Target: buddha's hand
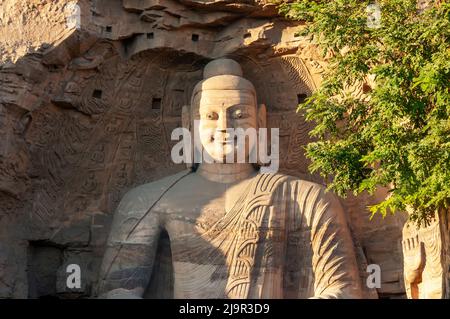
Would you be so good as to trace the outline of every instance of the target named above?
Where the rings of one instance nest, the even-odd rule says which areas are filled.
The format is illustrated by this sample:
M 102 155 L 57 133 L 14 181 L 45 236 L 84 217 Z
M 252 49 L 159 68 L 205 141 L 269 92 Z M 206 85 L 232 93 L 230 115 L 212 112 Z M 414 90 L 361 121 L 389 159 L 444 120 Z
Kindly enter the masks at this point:
M 421 276 L 423 269 L 425 261 L 425 257 L 423 243 L 419 239 L 417 234 L 416 236 L 409 238 L 402 241 L 404 260 L 404 273 L 405 279 L 409 284 L 417 283 L 421 281 Z
M 131 290 L 120 288 L 118 288 L 110 291 L 100 296 L 101 299 L 143 299 L 140 295 L 140 291 L 135 290 L 137 289 Z

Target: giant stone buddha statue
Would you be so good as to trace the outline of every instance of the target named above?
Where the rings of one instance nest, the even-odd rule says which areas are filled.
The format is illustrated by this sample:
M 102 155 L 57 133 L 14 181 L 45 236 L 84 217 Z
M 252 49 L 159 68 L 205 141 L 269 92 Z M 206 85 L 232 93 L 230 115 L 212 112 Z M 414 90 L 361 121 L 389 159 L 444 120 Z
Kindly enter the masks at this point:
M 164 230 L 169 235 L 173 269 L 173 297 L 178 298 L 361 298 L 361 290 L 353 243 L 343 210 L 338 199 L 320 185 L 278 173 L 262 173 L 251 163 L 226 162 L 225 155 L 236 150 L 226 130 L 233 128 L 260 128 L 266 125 L 265 107 L 257 104 L 256 92 L 252 84 L 244 78 L 239 63 L 229 59 L 219 59 L 209 63 L 204 69 L 204 80 L 197 84 L 192 95 L 190 112 L 184 115 L 183 121 L 192 127 L 193 120 L 197 120 L 202 150 L 210 155 L 214 160 L 157 181 L 134 188 L 123 197 L 115 213 L 100 274 L 99 291 L 101 298 L 142 298 L 152 276 L 159 237 Z M 255 146 L 250 142 L 245 145 L 248 152 Z

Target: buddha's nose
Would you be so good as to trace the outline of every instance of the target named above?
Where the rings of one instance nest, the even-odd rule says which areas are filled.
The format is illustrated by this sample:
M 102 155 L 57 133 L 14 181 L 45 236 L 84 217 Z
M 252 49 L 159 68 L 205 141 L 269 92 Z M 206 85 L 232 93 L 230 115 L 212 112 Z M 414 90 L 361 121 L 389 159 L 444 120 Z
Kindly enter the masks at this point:
M 223 113 L 222 112 L 219 116 L 217 126 L 217 131 L 224 132 L 226 132 L 227 131 L 229 122 L 228 121 L 227 115 Z

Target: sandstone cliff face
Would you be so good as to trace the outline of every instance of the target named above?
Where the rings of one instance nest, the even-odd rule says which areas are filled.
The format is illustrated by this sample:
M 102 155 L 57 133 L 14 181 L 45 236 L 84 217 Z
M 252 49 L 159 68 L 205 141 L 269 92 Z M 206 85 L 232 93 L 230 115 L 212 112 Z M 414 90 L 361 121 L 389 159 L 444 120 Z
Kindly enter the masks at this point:
M 308 162 L 300 147 L 309 141 L 307 133 L 311 127 L 294 109 L 319 85 L 325 63 L 312 45 L 295 34 L 303 24 L 282 19 L 269 1 L 157 0 L 112 0 L 78 1 L 78 11 L 67 12 L 69 1 L 3 0 L 0 5 L 0 194 L 0 298 L 57 296 L 74 297 L 94 295 L 98 272 L 113 212 L 123 194 L 132 187 L 183 170 L 184 166 L 173 164 L 170 159 L 172 129 L 181 125 L 181 107 L 188 104 L 194 84 L 201 79 L 201 69 L 209 59 L 225 56 L 235 59 L 243 66 L 245 76 L 255 84 L 260 102 L 268 105 L 269 127 L 279 127 L 282 159 L 281 172 L 320 182 L 318 177 L 307 173 Z M 377 291 L 381 297 L 403 297 L 405 293 L 402 270 L 401 235 L 404 217 L 399 215 L 369 222 L 365 205 L 374 199 L 368 198 L 349 198 L 344 202 L 360 254 L 361 276 L 365 283 L 366 263 L 378 263 L 382 268 L 382 288 Z M 80 264 L 83 274 L 82 289 L 71 290 L 66 287 L 66 265 Z M 375 291 L 367 291 L 367 297 L 376 297 Z
M 69 1 L 23 1 L 3 0 L 0 4 L 0 23 L 1 27 L 0 40 L 0 62 L 4 63 L 8 61 L 16 62 L 20 58 L 29 53 L 36 52 L 44 45 L 54 45 L 65 38 L 70 31 L 66 28 L 66 23 L 64 7 Z

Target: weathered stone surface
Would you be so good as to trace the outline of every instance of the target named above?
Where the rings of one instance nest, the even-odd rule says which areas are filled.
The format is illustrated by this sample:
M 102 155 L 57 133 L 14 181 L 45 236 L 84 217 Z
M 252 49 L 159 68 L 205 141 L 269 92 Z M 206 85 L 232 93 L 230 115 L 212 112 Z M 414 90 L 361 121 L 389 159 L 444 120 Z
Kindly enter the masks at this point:
M 62 261 L 63 255 L 63 251 L 61 248 L 41 242 L 32 242 L 29 248 L 28 258 L 29 260 L 27 273 L 28 277 L 28 298 L 48 297 L 56 295 L 57 271 Z
M 70 250 L 82 249 L 77 258 L 87 274 L 82 294 L 96 294 L 95 288 L 113 213 L 124 194 L 134 187 L 181 171 L 186 167 L 170 162 L 170 149 L 175 143 L 169 138 L 173 128 L 181 126 L 182 107 L 189 104 L 193 87 L 202 77 L 202 69 L 210 59 L 227 56 L 239 62 L 247 79 L 255 85 L 259 103 L 266 104 L 268 127 L 280 127 L 281 172 L 322 184 L 321 178 L 307 173 L 308 162 L 301 147 L 309 141 L 308 132 L 312 127 L 295 111 L 297 104 L 317 88 L 326 63 L 314 46 L 294 34 L 303 24 L 280 18 L 270 1 L 240 1 L 150 0 L 146 1 L 120 0 L 77 1 L 80 7 L 80 28 L 68 27 L 66 7 L 69 1 L 3 0 L 0 6 L 0 219 L 0 297 L 15 297 L 67 295 L 62 286 L 64 257 L 55 265 L 40 264 L 40 252 L 64 256 Z M 374 262 L 382 267 L 382 285 L 378 292 L 366 288 L 366 297 L 406 297 L 403 273 L 402 230 L 406 219 L 403 214 L 370 221 L 366 206 L 378 198 L 361 197 L 342 200 L 356 245 L 362 283 L 366 279 L 365 266 Z M 443 231 L 442 277 L 449 276 L 448 223 L 447 217 L 447 232 Z M 42 285 L 33 286 L 27 279 L 37 273 L 27 272 L 27 264 L 33 264 L 38 275 L 47 278 Z M 161 268 L 167 268 L 169 252 L 163 246 Z M 30 255 L 30 247 L 35 247 L 36 253 Z M 167 289 L 163 296 L 171 296 Z
M 55 230 L 50 240 L 58 245 L 66 247 L 74 246 L 75 247 L 86 247 L 90 244 L 91 236 L 91 222 L 92 218 L 89 216 L 87 216 L 81 220 L 71 220 L 70 224 L 63 225 L 59 228 Z

